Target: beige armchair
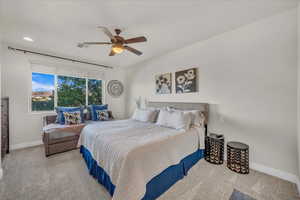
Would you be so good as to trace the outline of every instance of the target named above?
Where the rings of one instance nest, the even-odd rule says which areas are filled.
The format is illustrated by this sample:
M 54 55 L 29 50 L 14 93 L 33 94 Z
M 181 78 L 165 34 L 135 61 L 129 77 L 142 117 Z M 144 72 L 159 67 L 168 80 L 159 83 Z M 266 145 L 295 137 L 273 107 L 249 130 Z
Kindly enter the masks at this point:
M 43 131 L 43 141 L 45 149 L 45 154 L 46 156 L 50 156 L 50 155 L 67 151 L 72 150 L 77 148 L 77 145 L 80 134 L 81 131 L 84 126 L 84 124 L 78 124 L 80 125 L 76 125 L 62 128 L 54 128 L 50 130 L 46 131 Z M 43 123 L 44 127 L 45 127 L 50 124 L 55 124 L 56 119 L 56 115 L 53 115 L 49 116 L 45 116 L 43 119 Z

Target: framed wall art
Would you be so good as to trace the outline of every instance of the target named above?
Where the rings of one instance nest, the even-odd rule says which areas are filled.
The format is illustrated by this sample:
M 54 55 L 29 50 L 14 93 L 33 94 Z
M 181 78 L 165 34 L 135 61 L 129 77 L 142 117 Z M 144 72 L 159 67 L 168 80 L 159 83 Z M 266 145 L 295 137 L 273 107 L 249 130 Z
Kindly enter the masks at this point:
M 175 72 L 175 81 L 176 93 L 188 93 L 197 92 L 197 68 L 186 69 L 188 70 L 179 71 Z
M 172 92 L 172 73 L 167 73 L 163 74 L 157 75 L 155 77 L 156 90 L 156 94 L 171 94 Z

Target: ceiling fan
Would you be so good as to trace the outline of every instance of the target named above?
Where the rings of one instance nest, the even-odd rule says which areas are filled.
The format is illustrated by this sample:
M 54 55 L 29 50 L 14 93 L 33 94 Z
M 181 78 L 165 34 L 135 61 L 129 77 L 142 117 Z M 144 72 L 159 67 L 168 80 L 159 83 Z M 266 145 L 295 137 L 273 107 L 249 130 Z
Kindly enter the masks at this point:
M 113 56 L 116 54 L 122 53 L 125 50 L 127 50 L 139 56 L 142 55 L 142 52 L 129 46 L 126 45 L 129 44 L 142 42 L 146 42 L 147 40 L 144 36 L 132 38 L 130 39 L 124 39 L 124 38 L 120 36 L 121 30 L 119 29 L 115 29 L 116 35 L 114 35 L 110 32 L 108 28 L 104 27 L 97 27 L 101 29 L 102 29 L 105 34 L 109 37 L 111 42 L 83 42 L 78 44 L 77 46 L 81 48 L 90 46 L 91 45 L 112 45 L 111 51 L 109 55 L 109 56 Z

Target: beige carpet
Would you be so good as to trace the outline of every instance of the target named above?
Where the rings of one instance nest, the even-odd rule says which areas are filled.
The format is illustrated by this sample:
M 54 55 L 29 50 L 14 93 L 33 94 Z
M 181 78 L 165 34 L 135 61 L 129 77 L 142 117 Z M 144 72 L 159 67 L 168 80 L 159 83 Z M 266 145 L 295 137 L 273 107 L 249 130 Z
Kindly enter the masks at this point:
M 0 182 L 0 199 L 3 200 L 89 200 L 109 200 L 110 196 L 103 187 L 99 184 L 89 175 L 84 162 L 78 150 L 68 152 L 56 155 L 46 158 L 42 147 L 35 147 L 22 150 L 14 151 L 6 157 L 4 164 L 4 174 L 3 178 Z M 158 199 L 161 200 L 228 200 L 234 188 L 259 200 L 291 200 L 298 199 L 296 189 L 296 185 L 252 170 L 249 175 L 240 175 L 230 171 L 224 165 L 220 166 L 213 165 L 208 163 L 203 159 L 190 170 L 189 175 L 177 183 Z

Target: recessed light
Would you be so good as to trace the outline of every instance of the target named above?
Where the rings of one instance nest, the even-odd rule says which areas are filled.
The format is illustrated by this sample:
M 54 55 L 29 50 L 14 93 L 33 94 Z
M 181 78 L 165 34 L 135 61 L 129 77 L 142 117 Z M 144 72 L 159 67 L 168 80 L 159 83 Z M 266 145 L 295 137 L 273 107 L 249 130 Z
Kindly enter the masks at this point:
M 32 38 L 28 37 L 23 37 L 23 39 L 30 42 L 34 42 L 34 40 Z

